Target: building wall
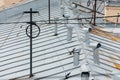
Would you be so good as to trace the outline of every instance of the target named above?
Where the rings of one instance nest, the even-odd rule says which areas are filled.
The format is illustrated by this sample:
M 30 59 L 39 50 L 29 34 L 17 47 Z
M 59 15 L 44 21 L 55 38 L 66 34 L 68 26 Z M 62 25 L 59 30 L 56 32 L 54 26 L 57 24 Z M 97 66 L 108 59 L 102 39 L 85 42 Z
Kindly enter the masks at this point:
M 120 16 L 120 6 L 106 6 L 105 9 L 105 16 L 117 16 L 119 14 Z M 112 17 L 110 18 L 105 18 L 105 20 L 111 22 L 115 23 L 117 18 L 116 17 Z M 118 21 L 119 21 L 120 24 L 120 17 Z

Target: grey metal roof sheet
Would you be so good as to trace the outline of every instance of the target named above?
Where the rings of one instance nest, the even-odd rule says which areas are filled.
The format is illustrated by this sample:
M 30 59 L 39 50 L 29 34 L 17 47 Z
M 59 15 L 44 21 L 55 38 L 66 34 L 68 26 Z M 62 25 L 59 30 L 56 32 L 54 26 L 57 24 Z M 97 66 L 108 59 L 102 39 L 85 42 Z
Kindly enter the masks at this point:
M 71 41 L 67 41 L 67 31 L 66 27 L 62 24 L 58 24 L 58 36 L 54 36 L 54 24 L 37 24 L 41 27 L 41 32 L 40 36 L 34 39 L 33 40 L 33 71 L 34 75 L 33 79 L 40 80 L 64 80 L 66 74 L 70 72 L 71 72 L 70 77 L 68 80 L 81 80 L 81 64 L 82 66 L 85 61 L 84 60 L 84 53 L 79 56 L 80 57 L 79 61 L 80 65 L 76 66 L 73 66 L 73 55 L 69 55 L 69 52 L 73 50 L 73 48 L 79 47 L 80 45 L 80 41 L 79 43 L 78 36 L 79 34 L 77 34 L 75 28 L 73 31 L 72 39 Z M 29 72 L 29 38 L 26 36 L 25 31 L 27 24 L 21 23 L 19 24 L 4 24 L 0 25 L 0 80 L 5 80 L 16 78 L 20 78 L 24 80 L 26 79 L 24 78 L 28 78 Z M 120 43 L 119 42 L 113 41 L 104 37 L 98 36 L 94 34 L 90 34 L 90 40 L 92 41 L 99 42 L 103 45 L 102 46 L 99 53 L 100 55 L 100 65 L 98 65 L 94 64 L 93 59 L 93 52 L 91 48 L 86 48 L 86 49 L 88 64 L 90 66 L 90 70 L 95 80 L 99 80 L 104 79 L 113 80 L 113 76 L 114 78 L 118 74 L 119 76 L 119 70 L 115 68 L 114 63 L 110 57 L 115 58 L 115 63 L 119 64 L 119 59 L 120 53 L 119 55 L 120 49 L 119 51 L 120 45 L 119 47 Z M 55 16 L 61 18 L 60 6 L 52 6 L 51 9 L 51 17 L 53 20 Z M 47 19 L 47 8 L 43 8 L 45 9 L 37 9 L 40 11 L 40 15 L 36 16 L 34 16 L 34 20 L 40 20 Z M 29 17 L 28 15 L 23 15 L 20 19 L 20 21 L 25 21 L 30 18 Z M 18 17 L 13 18 L 11 19 L 15 21 L 19 19 Z M 81 32 L 80 31 L 80 35 L 84 34 L 85 33 Z

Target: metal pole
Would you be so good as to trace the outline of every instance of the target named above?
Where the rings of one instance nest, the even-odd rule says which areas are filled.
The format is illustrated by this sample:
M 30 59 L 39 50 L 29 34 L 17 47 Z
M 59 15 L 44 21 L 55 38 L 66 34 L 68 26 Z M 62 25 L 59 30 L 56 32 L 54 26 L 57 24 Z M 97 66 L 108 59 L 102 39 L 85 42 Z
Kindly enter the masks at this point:
M 30 8 L 30 77 L 32 77 L 33 76 L 32 71 L 32 8 Z
M 24 11 L 24 13 L 29 14 L 30 14 L 30 23 L 29 21 L 30 27 L 30 35 L 27 36 L 30 38 L 30 76 L 28 77 L 33 77 L 32 68 L 32 37 L 33 39 L 32 32 L 32 24 L 33 26 L 32 15 L 34 13 L 40 13 L 37 11 L 33 11 L 31 7 L 30 10 L 31 11 Z
M 97 0 L 95 0 L 94 7 L 94 21 L 93 25 L 96 25 L 96 10 Z
M 51 17 L 50 12 L 50 0 L 48 0 L 48 11 L 49 23 L 50 25 L 50 15 Z

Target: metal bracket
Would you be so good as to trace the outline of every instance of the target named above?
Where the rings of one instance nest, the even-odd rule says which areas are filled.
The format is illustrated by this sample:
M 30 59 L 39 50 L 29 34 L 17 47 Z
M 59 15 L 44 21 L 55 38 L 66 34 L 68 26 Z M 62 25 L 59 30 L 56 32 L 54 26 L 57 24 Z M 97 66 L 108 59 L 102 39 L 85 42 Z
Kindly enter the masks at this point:
M 41 30 L 40 29 L 38 25 L 34 22 L 32 22 L 32 25 L 36 25 L 34 26 L 38 28 L 38 34 L 36 36 L 32 36 L 32 38 L 35 38 L 39 36 Z M 26 34 L 30 39 L 30 35 L 28 34 L 28 30 L 30 26 L 29 24 L 26 28 Z M 30 24 L 30 22 L 27 23 Z

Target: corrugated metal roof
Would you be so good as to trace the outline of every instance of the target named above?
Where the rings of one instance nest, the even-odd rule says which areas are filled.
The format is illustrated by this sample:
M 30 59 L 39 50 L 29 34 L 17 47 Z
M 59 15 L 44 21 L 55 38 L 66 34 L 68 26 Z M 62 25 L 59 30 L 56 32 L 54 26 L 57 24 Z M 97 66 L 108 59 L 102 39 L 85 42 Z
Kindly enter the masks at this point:
M 70 55 L 70 51 L 74 50 L 73 49 L 78 47 L 78 48 L 82 47 L 83 43 L 84 43 L 85 33 L 82 29 L 83 27 L 87 27 L 91 25 L 85 24 L 84 26 L 80 24 L 69 24 L 73 22 L 75 23 L 79 21 L 75 20 L 71 20 L 73 21 L 69 21 L 66 25 L 62 24 L 58 24 L 58 35 L 54 37 L 54 30 L 55 24 L 37 24 L 40 26 L 41 30 L 40 36 L 34 39 L 33 40 L 33 73 L 34 75 L 33 80 L 65 80 L 65 76 L 69 73 L 70 73 L 68 80 L 86 80 L 80 77 L 83 69 L 82 68 L 84 64 L 88 65 L 88 66 L 90 70 L 90 76 L 89 80 L 92 80 L 94 77 L 94 80 L 103 80 L 109 79 L 107 80 L 112 80 L 120 77 L 116 77 L 117 75 L 119 76 L 119 65 L 120 67 L 119 60 L 120 56 L 119 51 L 120 53 L 119 47 L 120 49 L 120 43 L 116 41 L 111 40 L 105 37 L 100 36 L 92 33 L 88 33 L 90 34 L 90 41 L 94 42 L 98 42 L 102 44 L 102 47 L 99 48 L 100 65 L 94 63 L 93 55 L 93 51 L 92 48 L 88 47 L 83 48 L 79 56 L 79 63 L 81 63 L 77 66 L 74 66 L 73 62 L 74 55 Z M 28 24 L 24 23 L 21 23 L 17 24 L 4 24 L 0 25 L 0 76 L 0 80 L 11 79 L 16 78 L 20 78 L 24 80 L 29 77 L 29 39 L 26 35 L 26 34 L 25 30 Z M 51 19 L 57 18 L 62 19 L 61 10 L 59 5 L 54 5 L 52 6 L 51 7 Z M 36 9 L 40 11 L 40 15 L 34 15 L 34 20 L 40 21 L 41 20 L 47 20 L 48 18 L 47 11 L 47 7 L 46 7 L 42 9 L 37 7 Z M 26 15 L 22 15 L 24 16 L 17 15 L 17 17 L 13 18 L 9 18 L 8 22 L 10 20 L 14 21 L 28 21 L 30 16 Z M 68 27 L 65 26 L 73 26 L 72 39 L 71 41 L 67 41 L 67 33 Z M 67 15 L 70 14 L 70 18 L 74 18 L 75 16 L 73 15 L 76 15 L 71 13 L 76 10 L 69 9 L 70 7 L 66 10 Z M 68 4 L 63 6 L 68 7 Z M 65 21 L 63 20 L 60 22 L 62 23 Z M 36 29 L 34 26 L 34 30 L 36 31 Z M 81 14 L 85 15 L 84 13 Z M 18 79 L 13 79 L 16 80 Z M 86 63 L 87 60 L 87 64 Z

